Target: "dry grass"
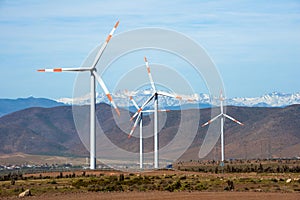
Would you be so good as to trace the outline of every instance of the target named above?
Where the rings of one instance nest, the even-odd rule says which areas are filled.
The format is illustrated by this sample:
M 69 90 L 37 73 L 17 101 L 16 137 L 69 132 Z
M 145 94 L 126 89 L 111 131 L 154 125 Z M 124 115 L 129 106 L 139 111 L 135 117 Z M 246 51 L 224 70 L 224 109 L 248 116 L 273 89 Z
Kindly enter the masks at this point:
M 76 197 L 76 199 L 83 199 L 83 196 L 91 196 L 91 199 L 96 198 L 101 196 L 105 199 L 115 199 L 121 196 L 126 199 L 130 199 L 134 193 L 137 199 L 155 199 L 153 197 L 168 199 L 203 198 L 213 196 L 217 199 L 225 199 L 222 197 L 233 195 L 233 199 L 241 197 L 248 199 L 266 199 L 272 197 L 273 200 L 280 196 L 283 199 L 296 199 L 300 194 L 300 187 L 299 174 L 292 173 L 270 174 L 243 173 L 227 174 L 200 173 L 194 172 L 172 171 L 166 171 L 161 170 L 157 171 L 140 173 L 126 173 L 114 171 L 87 171 L 65 172 L 61 173 L 55 172 L 39 174 L 28 174 L 24 176 L 25 180 L 18 180 L 13 184 L 9 181 L 0 181 L 0 198 L 15 198 L 22 190 L 31 189 L 34 198 L 45 199 L 53 198 L 60 199 L 71 199 Z M 229 188 L 229 181 L 232 181 L 234 188 Z M 287 183 L 288 178 L 292 181 Z M 272 195 L 276 196 L 273 199 Z

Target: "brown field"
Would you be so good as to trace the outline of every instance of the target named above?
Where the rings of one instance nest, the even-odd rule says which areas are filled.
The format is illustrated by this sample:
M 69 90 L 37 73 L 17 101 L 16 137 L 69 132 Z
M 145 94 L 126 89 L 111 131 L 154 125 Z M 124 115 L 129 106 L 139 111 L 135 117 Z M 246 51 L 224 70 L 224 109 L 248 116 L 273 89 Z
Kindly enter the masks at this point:
M 28 174 L 23 174 L 21 179 L 16 180 L 14 184 L 9 180 L 0 181 L 0 199 L 20 199 L 16 196 L 23 190 L 30 189 L 33 195 L 23 199 L 39 199 L 43 200 L 54 199 L 62 200 L 75 199 L 81 200 L 85 199 L 92 200 L 94 199 L 113 200 L 141 199 L 146 200 L 154 199 L 163 200 L 190 200 L 194 199 L 225 200 L 237 200 L 241 199 L 246 200 L 287 200 L 300 199 L 300 173 L 258 173 L 254 172 L 246 173 L 220 173 L 191 171 L 191 169 L 196 169 L 204 164 L 187 162 L 179 166 L 183 169 L 189 171 L 171 170 L 162 170 L 138 172 L 102 171 L 98 170 L 94 171 L 86 170 L 73 170 L 61 172 L 51 172 Z M 0 162 L 5 163 L 9 163 L 16 160 L 21 163 L 41 163 L 45 162 L 52 163 L 66 163 L 67 160 L 80 165 L 86 161 L 82 158 L 72 158 L 39 156 L 19 154 L 11 156 L 0 155 Z M 112 189 L 112 191 L 103 191 L 101 184 L 109 179 L 106 183 L 115 186 L 119 185 L 114 183 L 121 183 L 123 188 L 122 191 Z M 224 190 L 228 185 L 229 179 L 234 182 L 234 190 Z M 295 166 L 299 166 L 299 161 L 295 162 L 289 163 L 284 162 L 280 165 Z M 170 186 L 174 186 L 179 180 L 181 185 L 177 188 L 168 191 Z M 273 165 L 275 166 L 279 163 L 263 163 L 265 167 Z M 120 182 L 120 178 L 124 175 L 125 179 L 124 182 Z M 232 163 L 233 166 L 239 166 L 239 164 Z M 293 180 L 288 184 L 287 179 Z M 203 165 L 209 168 L 211 165 Z M 85 183 L 80 185 L 77 183 Z
M 232 173 L 225 174 L 203 173 L 167 170 L 163 170 L 148 172 L 134 173 L 127 173 L 115 171 L 87 171 L 62 172 L 53 172 L 38 174 L 26 174 L 27 180 L 17 180 L 15 184 L 11 185 L 10 181 L 4 181 L 0 182 L 0 199 L 19 199 L 17 196 L 20 192 L 21 187 L 25 189 L 30 188 L 33 196 L 27 197 L 24 199 L 43 199 L 41 200 L 56 199 L 60 200 L 76 199 L 80 200 L 87 199 L 91 200 L 96 199 L 126 200 L 133 199 L 143 199 L 174 200 L 178 199 L 183 200 L 199 199 L 222 200 L 228 199 L 233 200 L 243 199 L 248 200 L 286 200 L 300 199 L 300 185 L 299 181 L 295 181 L 286 184 L 286 180 L 290 178 L 297 180 L 300 178 L 299 174 L 286 173 L 274 174 L 241 173 L 232 174 Z M 167 191 L 160 191 L 159 189 L 143 191 L 138 191 L 137 187 L 133 189 L 126 186 L 128 189 L 121 192 L 119 191 L 104 192 L 90 191 L 85 187 L 77 187 L 74 183 L 80 179 L 89 183 L 93 180 L 108 179 L 111 177 L 119 177 L 123 175 L 129 180 L 133 180 L 140 177 L 153 177 L 154 182 L 152 184 L 154 185 L 163 180 L 174 182 L 185 177 L 182 181 L 182 185 L 186 181 L 191 183 L 195 180 L 203 181 L 213 185 L 207 189 L 201 191 L 193 190 L 175 190 L 171 192 Z M 235 180 L 235 189 L 232 191 L 223 191 L 227 184 L 227 180 Z M 75 178 L 64 178 L 71 177 L 72 173 Z M 272 182 L 274 179 L 282 181 Z M 59 175 L 63 175 L 63 178 L 58 178 Z M 260 183 L 257 183 L 258 180 L 264 180 Z M 248 180 L 246 183 L 241 180 Z M 86 174 L 83 177 L 83 172 Z M 245 190 L 246 187 L 250 189 Z

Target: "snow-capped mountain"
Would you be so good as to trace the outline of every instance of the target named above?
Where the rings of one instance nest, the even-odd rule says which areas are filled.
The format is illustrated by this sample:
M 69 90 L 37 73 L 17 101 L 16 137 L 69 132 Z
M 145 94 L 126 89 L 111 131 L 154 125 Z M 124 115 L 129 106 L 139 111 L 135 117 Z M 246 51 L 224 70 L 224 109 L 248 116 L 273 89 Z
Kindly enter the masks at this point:
M 241 106 L 254 107 L 282 107 L 294 104 L 300 104 L 300 92 L 291 94 L 280 93 L 278 92 L 274 92 L 272 93 L 266 94 L 260 97 L 247 98 L 243 98 L 239 97 L 226 100 L 227 105 Z
M 119 107 L 129 107 L 133 106 L 133 105 L 130 100 L 130 96 L 132 96 L 135 101 L 136 101 L 138 105 L 141 105 L 151 96 L 152 92 L 148 90 L 130 91 L 125 90 L 127 91 L 119 91 L 113 94 L 112 95 L 114 100 L 118 106 Z M 168 97 L 158 98 L 159 104 L 160 105 L 165 108 L 169 107 L 175 107 L 191 103 L 196 104 L 199 100 L 200 99 L 207 101 L 207 104 L 209 104 L 209 96 L 205 94 L 200 94 L 202 95 L 193 94 L 195 95 L 179 95 L 183 98 L 180 100 Z M 57 100 L 58 102 L 63 103 L 69 105 L 84 105 L 89 104 L 90 101 L 89 97 L 90 98 L 89 94 L 88 94 L 78 98 L 62 98 Z M 108 99 L 104 93 L 96 93 L 96 103 L 104 102 L 105 103 L 109 103 Z
M 48 108 L 67 105 L 85 105 L 89 104 L 90 100 L 89 94 L 78 98 L 63 98 L 55 100 L 31 97 L 27 98 L 11 99 L 0 99 L 0 117 L 26 108 L 35 107 L 43 107 Z M 283 107 L 294 104 L 300 104 L 300 92 L 291 94 L 275 92 L 258 97 L 238 97 L 225 99 L 225 105 L 252 107 Z M 166 97 L 158 98 L 159 102 L 159 108 L 164 109 L 178 110 L 181 109 L 194 109 L 205 108 L 219 105 L 219 97 L 212 98 L 210 95 L 201 93 L 199 94 L 185 95 L 175 94 L 183 97 L 182 100 Z M 140 107 L 151 95 L 151 91 L 147 90 L 141 90 L 139 91 L 119 91 L 113 94 L 113 98 L 119 108 L 126 108 L 135 111 L 135 109 L 129 97 L 132 96 Z M 105 94 L 101 93 L 97 93 L 96 98 L 97 103 L 103 102 L 109 104 L 108 100 Z
M 279 93 L 278 91 L 258 97 L 238 97 L 225 99 L 225 105 L 239 106 L 254 107 L 282 107 L 294 104 L 300 104 L 300 92 L 291 94 Z M 199 107 L 201 108 L 208 107 L 212 105 L 218 105 L 218 97 L 212 98 L 207 94 L 199 93 L 201 94 L 185 95 L 177 94 L 184 99 L 180 100 L 168 97 L 159 98 L 159 106 L 167 108 L 175 108 L 181 106 L 181 108 L 195 108 Z M 147 90 L 141 90 L 139 91 L 119 91 L 113 94 L 113 98 L 116 103 L 119 107 L 128 107 L 133 106 L 129 99 L 131 95 L 139 105 L 142 105 L 151 94 L 151 91 Z M 79 105 L 84 105 L 89 103 L 89 94 L 85 95 L 85 96 L 77 98 L 63 98 L 56 100 L 59 102 L 70 105 L 72 104 Z M 109 103 L 107 97 L 102 93 L 96 93 L 96 102 L 98 103 L 102 102 Z

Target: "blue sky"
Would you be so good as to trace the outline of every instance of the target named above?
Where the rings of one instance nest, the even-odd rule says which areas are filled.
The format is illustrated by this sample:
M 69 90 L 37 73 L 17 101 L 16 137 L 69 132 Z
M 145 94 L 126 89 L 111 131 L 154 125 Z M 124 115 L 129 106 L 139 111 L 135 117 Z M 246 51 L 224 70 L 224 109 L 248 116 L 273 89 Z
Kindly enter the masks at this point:
M 181 1 L 171 0 L 163 1 L 159 0 L 147 1 L 140 0 L 124 1 L 120 0 L 108 1 L 68 1 L 34 1 L 30 0 L 10 1 L 0 0 L 0 7 L 0 98 L 13 98 L 33 96 L 51 98 L 72 97 L 76 74 L 52 74 L 42 75 L 34 71 L 39 68 L 67 66 L 71 67 L 80 66 L 88 55 L 106 36 L 115 22 L 120 19 L 120 25 L 115 33 L 120 33 L 138 28 L 149 27 L 158 27 L 170 29 L 183 33 L 194 40 L 205 49 L 214 62 L 222 77 L 226 91 L 227 97 L 253 97 L 276 91 L 288 93 L 300 92 L 300 1 L 294 1 L 199 1 L 193 0 Z M 202 92 L 201 88 L 197 88 L 197 92 Z

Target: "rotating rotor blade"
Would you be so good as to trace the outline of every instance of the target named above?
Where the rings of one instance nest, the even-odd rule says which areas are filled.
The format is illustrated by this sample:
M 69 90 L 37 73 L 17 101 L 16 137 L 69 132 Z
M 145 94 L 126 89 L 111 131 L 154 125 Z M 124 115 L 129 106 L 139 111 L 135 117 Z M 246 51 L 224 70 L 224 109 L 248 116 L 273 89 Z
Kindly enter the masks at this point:
M 224 113 L 223 103 L 225 99 L 223 96 L 222 90 L 220 90 L 220 107 L 221 113 Z
M 224 101 L 226 99 L 223 97 L 223 93 L 221 89 L 220 92 L 220 101 Z
M 168 109 L 162 109 L 158 110 L 158 112 L 170 112 L 170 110 Z
M 94 69 L 96 66 L 98 62 L 106 47 L 112 37 L 112 36 L 114 32 L 118 26 L 119 25 L 119 21 L 117 21 L 117 22 L 109 34 L 107 38 L 99 50 L 91 67 L 91 69 Z
M 144 110 L 141 112 L 146 113 L 152 113 L 156 111 L 154 110 Z M 165 109 L 162 109 L 158 110 L 158 112 L 168 112 L 171 110 Z
M 140 112 L 144 113 L 152 113 L 156 111 L 153 110 L 144 110 Z
M 140 121 L 141 115 L 141 113 L 139 113 L 132 128 L 128 136 L 129 139 L 132 135 L 137 126 L 139 121 Z
M 177 96 L 173 94 L 168 93 L 163 91 L 158 91 L 157 94 L 160 95 L 169 97 L 174 98 L 181 100 L 182 100 L 182 97 L 181 96 Z
M 238 124 L 243 126 L 244 124 L 230 116 L 226 114 L 224 114 L 225 117 L 229 119 Z
M 152 88 L 154 92 L 156 92 L 156 88 L 152 77 L 151 71 L 149 65 L 149 64 L 146 57 L 144 57 L 144 58 L 146 65 L 149 78 L 151 85 Z
M 68 71 L 73 72 L 77 72 L 86 71 L 90 71 L 90 69 L 86 68 L 54 68 L 50 69 L 39 69 L 36 71 L 41 72 L 70 72 Z
M 218 115 L 207 122 L 202 125 L 202 127 L 203 127 L 211 123 L 217 119 L 219 117 L 223 115 L 221 114 Z
M 130 96 L 130 99 L 137 110 L 139 110 L 140 109 L 136 102 L 133 98 L 134 97 Z
M 166 96 L 168 97 L 175 98 L 181 101 L 183 100 L 185 101 L 192 102 L 196 101 L 195 99 L 187 98 L 185 98 L 181 96 L 173 94 L 171 94 L 167 92 L 161 91 L 156 92 L 158 93 L 158 95 Z
M 116 105 L 115 102 L 114 102 L 112 97 L 107 88 L 102 79 L 96 72 L 97 71 L 92 71 L 93 74 L 96 78 L 101 87 L 105 93 L 111 104 L 114 108 L 118 115 L 120 116 L 120 114 L 119 110 Z
M 154 97 L 155 95 L 155 93 L 151 95 L 148 99 L 138 110 L 131 118 L 130 121 L 132 121 L 144 108 Z

